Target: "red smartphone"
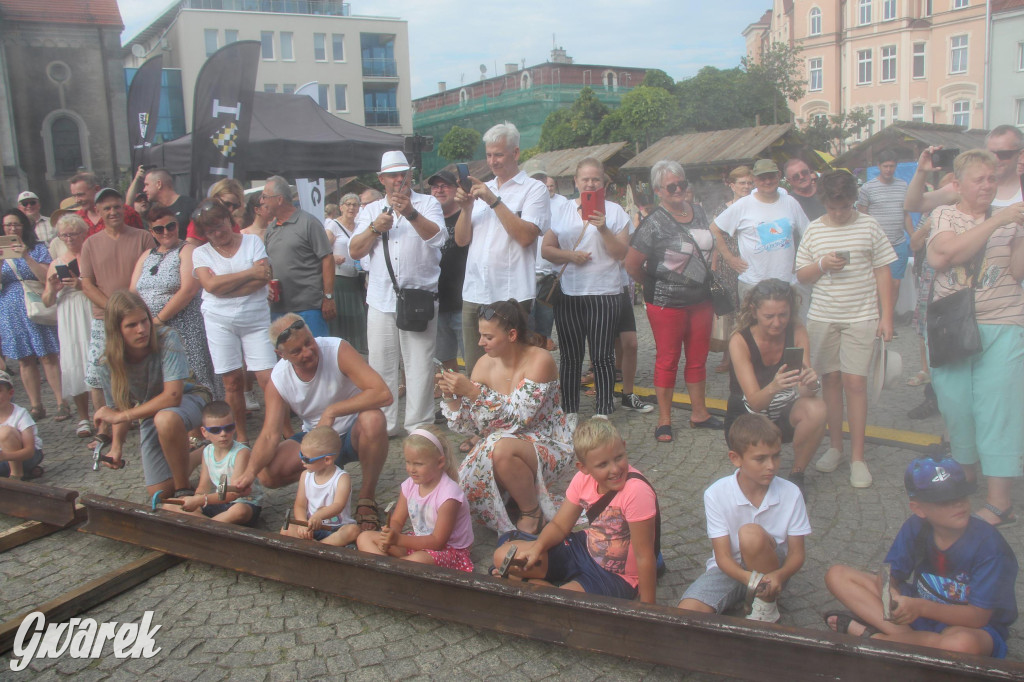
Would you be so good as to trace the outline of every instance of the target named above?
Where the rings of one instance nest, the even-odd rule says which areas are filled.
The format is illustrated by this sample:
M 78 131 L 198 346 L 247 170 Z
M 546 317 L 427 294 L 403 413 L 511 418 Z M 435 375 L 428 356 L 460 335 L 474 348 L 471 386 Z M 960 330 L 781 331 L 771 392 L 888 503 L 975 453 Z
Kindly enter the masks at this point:
M 605 213 L 605 190 L 602 188 L 596 191 L 581 191 L 581 212 L 584 220 L 588 221 L 594 212 Z

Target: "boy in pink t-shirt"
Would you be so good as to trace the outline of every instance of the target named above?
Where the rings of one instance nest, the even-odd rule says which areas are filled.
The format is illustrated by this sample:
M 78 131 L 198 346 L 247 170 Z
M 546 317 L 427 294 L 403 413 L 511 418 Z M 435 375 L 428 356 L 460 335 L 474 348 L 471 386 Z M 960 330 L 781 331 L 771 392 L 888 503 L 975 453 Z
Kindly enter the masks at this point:
M 508 552 L 510 543 L 519 546 L 518 556 L 526 561 L 522 569 L 513 566 L 510 571 L 515 577 L 558 586 L 564 589 L 656 603 L 656 531 L 657 499 L 653 488 L 629 465 L 624 441 L 613 425 L 606 419 L 595 418 L 578 426 L 573 438 L 578 470 L 567 489 L 565 501 L 554 518 L 534 541 L 514 541 L 498 548 L 494 555 L 495 566 L 500 564 Z M 582 513 L 600 503 L 606 504 L 585 530 L 573 532 L 573 528 Z

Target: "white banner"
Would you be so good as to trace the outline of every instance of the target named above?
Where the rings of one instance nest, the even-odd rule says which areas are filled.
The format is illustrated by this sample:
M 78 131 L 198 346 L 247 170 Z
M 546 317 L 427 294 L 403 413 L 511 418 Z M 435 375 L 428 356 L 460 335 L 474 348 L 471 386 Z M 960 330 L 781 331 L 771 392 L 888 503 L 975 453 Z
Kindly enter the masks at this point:
M 296 178 L 295 183 L 301 209 L 313 215 L 323 224 L 325 218 L 324 209 L 324 201 L 325 187 L 323 178 L 312 179 Z M 318 82 L 314 81 L 303 85 L 295 91 L 295 95 L 307 95 L 317 102 L 318 88 Z

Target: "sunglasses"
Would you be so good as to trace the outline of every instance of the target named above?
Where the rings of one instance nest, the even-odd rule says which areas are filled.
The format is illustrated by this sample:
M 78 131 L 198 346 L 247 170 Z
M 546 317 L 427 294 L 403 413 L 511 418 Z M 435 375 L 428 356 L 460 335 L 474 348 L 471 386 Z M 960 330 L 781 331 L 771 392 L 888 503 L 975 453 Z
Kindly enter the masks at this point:
M 300 461 L 304 464 L 309 464 L 320 460 L 330 455 L 330 453 L 325 454 L 315 457 L 310 458 L 303 455 L 300 450 L 299 457 Z
M 811 175 L 810 171 L 808 170 L 804 170 L 793 174 L 792 177 L 797 178 L 807 177 Z
M 665 185 L 664 189 L 669 193 L 672 194 L 685 191 L 688 187 L 688 181 L 683 180 L 677 183 L 672 183 Z
M 993 152 L 999 160 L 1005 161 L 1013 159 L 1016 156 L 1023 150 L 1021 149 L 1017 149 L 1015 150 L 1002 150 Z
M 19 202 L 21 206 L 31 206 L 38 205 L 38 201 L 37 200 L 29 199 L 30 200 L 26 200 Z
M 508 318 L 497 311 L 494 307 L 487 306 L 479 308 L 478 318 L 482 318 L 487 321 L 491 321 L 496 316 L 508 323 Z
M 231 211 L 235 211 L 242 207 L 241 205 L 230 201 L 221 200 L 220 203 Z
M 222 433 L 229 433 L 235 430 L 235 423 L 231 423 L 220 426 L 204 426 L 203 428 L 208 432 L 213 435 L 218 435 Z
M 161 235 L 167 233 L 175 233 L 178 229 L 178 224 L 175 220 L 164 225 L 151 225 L 150 230 L 155 234 Z
M 305 321 L 300 319 L 294 322 L 279 334 L 275 346 L 275 348 L 288 341 L 293 332 L 297 331 L 305 327 Z

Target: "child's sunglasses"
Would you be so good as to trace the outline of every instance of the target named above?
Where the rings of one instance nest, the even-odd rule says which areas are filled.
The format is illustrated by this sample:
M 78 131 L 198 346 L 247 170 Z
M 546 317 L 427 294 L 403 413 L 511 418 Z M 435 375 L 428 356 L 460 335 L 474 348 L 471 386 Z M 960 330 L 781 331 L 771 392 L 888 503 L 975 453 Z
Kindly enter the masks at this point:
M 204 426 L 203 428 L 209 433 L 214 435 L 218 435 L 224 432 L 233 432 L 235 429 L 235 424 L 233 423 L 220 426 Z
M 310 458 L 303 455 L 300 450 L 299 457 L 300 461 L 304 464 L 309 464 L 315 462 L 324 458 L 331 455 L 329 453 L 325 454 L 315 457 Z

